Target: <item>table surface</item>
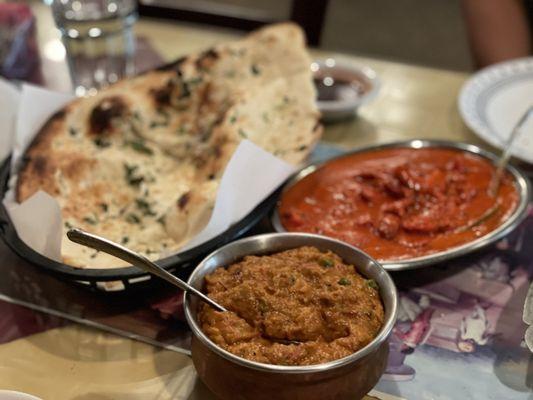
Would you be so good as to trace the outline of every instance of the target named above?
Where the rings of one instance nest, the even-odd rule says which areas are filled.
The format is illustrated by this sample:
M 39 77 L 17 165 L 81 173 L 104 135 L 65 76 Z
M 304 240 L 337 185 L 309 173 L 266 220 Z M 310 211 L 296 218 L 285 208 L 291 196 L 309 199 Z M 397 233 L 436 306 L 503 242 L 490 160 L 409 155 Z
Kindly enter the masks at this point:
M 57 321 L 43 325 L 56 327 L 0 345 L 0 388 L 24 391 L 46 399 L 137 399 L 158 398 L 209 399 L 214 398 L 205 387 L 197 381 L 190 359 L 185 355 L 76 324 L 65 324 Z M 326 126 L 323 140 L 329 143 L 349 147 L 416 138 L 427 138 L 459 140 L 479 144 L 479 139 L 463 124 L 457 109 L 457 96 L 461 86 L 469 76 L 462 73 L 313 50 L 313 55 L 320 58 L 333 57 L 352 64 L 369 66 L 376 71 L 382 82 L 381 92 L 375 101 L 363 107 L 356 119 Z M 219 42 L 236 38 L 241 34 L 233 31 L 201 27 L 180 23 L 141 19 L 135 26 L 136 34 L 145 38 L 166 61 L 202 49 Z M 37 18 L 38 40 L 43 62 L 43 72 L 46 85 L 57 90 L 69 90 L 69 84 L 63 49 L 47 7 L 38 2 L 32 5 Z M 0 247 L 2 262 L 13 262 L 15 258 L 5 247 Z M 386 400 L 396 398 L 373 391 L 372 395 Z M 19 313 L 20 309 L 14 305 L 9 312 Z

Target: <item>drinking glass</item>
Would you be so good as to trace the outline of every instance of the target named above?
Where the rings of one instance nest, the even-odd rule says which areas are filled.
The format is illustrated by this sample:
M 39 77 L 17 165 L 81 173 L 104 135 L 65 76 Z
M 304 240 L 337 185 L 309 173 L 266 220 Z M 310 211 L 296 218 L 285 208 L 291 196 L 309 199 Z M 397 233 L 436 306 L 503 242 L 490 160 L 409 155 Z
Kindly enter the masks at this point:
M 57 26 L 61 32 L 63 42 L 66 49 L 68 64 L 75 93 L 79 96 L 95 94 L 98 89 L 134 73 L 134 60 L 135 44 L 133 30 L 133 25 L 137 19 L 136 0 L 53 0 L 52 5 L 53 16 Z

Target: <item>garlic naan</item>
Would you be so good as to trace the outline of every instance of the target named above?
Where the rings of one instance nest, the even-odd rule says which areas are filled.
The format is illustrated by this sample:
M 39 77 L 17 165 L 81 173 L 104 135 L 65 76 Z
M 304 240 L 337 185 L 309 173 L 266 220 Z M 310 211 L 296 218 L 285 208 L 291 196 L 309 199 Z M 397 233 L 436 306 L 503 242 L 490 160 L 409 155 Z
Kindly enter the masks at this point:
M 268 27 L 253 33 L 242 40 L 217 46 L 210 50 L 183 58 L 168 66 L 117 83 L 102 90 L 96 96 L 75 100 L 51 118 L 41 130 L 26 153 L 17 184 L 17 201 L 22 202 L 39 190 L 44 190 L 59 201 L 65 228 L 77 226 L 112 239 L 154 259 L 176 252 L 207 223 L 214 203 L 220 179 L 227 163 L 241 140 L 246 138 L 294 165 L 302 162 L 312 149 L 322 133 L 310 68 L 310 60 L 300 28 L 291 24 L 281 24 Z M 122 265 L 114 258 L 72 243 L 65 236 L 62 245 L 64 263 L 81 268 L 108 268 Z

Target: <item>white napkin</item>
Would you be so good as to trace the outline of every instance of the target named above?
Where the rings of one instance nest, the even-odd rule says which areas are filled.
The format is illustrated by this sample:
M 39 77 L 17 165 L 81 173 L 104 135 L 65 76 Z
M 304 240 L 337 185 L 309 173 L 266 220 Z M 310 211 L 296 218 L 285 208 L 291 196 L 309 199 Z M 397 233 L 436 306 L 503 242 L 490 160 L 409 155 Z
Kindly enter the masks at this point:
M 21 91 L 15 124 L 12 165 L 18 165 L 18 162 L 27 147 L 33 139 L 38 131 L 50 116 L 65 105 L 75 97 L 71 95 L 53 92 L 33 85 L 24 84 Z
M 17 233 L 23 242 L 36 251 L 56 261 L 61 261 L 61 248 L 62 226 L 61 210 L 56 200 L 43 191 L 38 191 L 23 203 L 19 204 L 6 200 L 4 203 L 12 221 L 16 228 Z
M 243 218 L 271 193 L 288 177 L 294 172 L 294 167 L 257 146 L 248 140 L 244 140 L 240 144 L 230 160 L 222 177 L 216 200 L 215 206 L 210 220 L 206 227 L 195 237 L 190 240 L 185 247 L 187 249 L 208 241 L 226 230 L 235 222 Z
M 0 160 L 2 160 L 9 155 L 12 147 L 12 142 L 15 125 L 15 118 L 17 113 L 20 95 L 19 91 L 12 85 L 8 82 L 0 78 Z

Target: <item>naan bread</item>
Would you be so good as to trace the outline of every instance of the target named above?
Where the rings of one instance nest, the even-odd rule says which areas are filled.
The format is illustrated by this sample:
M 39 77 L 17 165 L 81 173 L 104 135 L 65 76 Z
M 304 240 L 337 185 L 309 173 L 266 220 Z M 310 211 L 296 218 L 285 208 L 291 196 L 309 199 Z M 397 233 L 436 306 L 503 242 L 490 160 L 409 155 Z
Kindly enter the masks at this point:
M 222 172 L 240 141 L 246 138 L 294 165 L 301 163 L 312 149 L 322 132 L 317 111 L 308 55 L 301 30 L 293 24 L 281 24 L 262 29 L 237 42 L 220 45 L 210 50 L 178 60 L 170 66 L 119 82 L 99 92 L 96 96 L 73 101 L 46 123 L 26 153 L 24 165 L 20 168 L 17 186 L 17 199 L 20 203 L 39 190 L 44 190 L 57 199 L 61 207 L 65 228 L 80 227 L 119 242 L 153 259 L 177 252 L 183 244 L 202 229 L 210 218 Z M 85 268 L 107 268 L 121 265 L 115 258 L 72 243 L 65 236 L 62 245 L 62 256 L 68 265 Z

